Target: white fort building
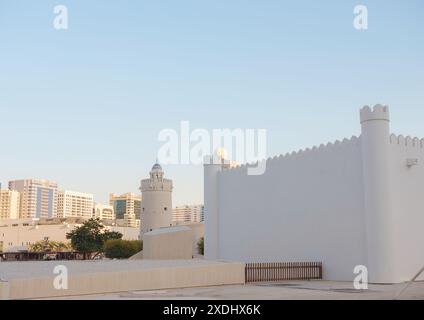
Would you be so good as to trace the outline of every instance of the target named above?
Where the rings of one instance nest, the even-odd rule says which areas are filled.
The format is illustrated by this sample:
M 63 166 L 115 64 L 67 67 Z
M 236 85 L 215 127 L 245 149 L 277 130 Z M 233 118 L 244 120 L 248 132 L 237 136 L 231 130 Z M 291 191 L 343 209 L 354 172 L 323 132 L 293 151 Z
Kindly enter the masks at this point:
M 370 283 L 393 283 L 410 280 L 424 264 L 424 139 L 406 137 L 390 134 L 388 107 L 377 105 L 372 109 L 366 106 L 360 112 L 361 136 L 265 160 L 266 170 L 263 175 L 248 175 L 246 165 L 232 168 L 215 161 L 206 162 L 204 166 L 205 236 L 205 255 L 207 259 L 223 259 L 250 262 L 323 261 L 323 279 L 352 281 L 356 276 L 353 272 L 356 265 L 367 266 Z
M 141 222 L 141 239 L 143 234 L 156 229 L 172 226 L 172 193 L 173 185 L 172 180 L 164 178 L 164 173 L 161 166 L 157 163 L 155 163 L 150 172 L 150 178 L 141 180 L 141 185 L 140 189 L 142 193 L 143 201 L 142 199 Z

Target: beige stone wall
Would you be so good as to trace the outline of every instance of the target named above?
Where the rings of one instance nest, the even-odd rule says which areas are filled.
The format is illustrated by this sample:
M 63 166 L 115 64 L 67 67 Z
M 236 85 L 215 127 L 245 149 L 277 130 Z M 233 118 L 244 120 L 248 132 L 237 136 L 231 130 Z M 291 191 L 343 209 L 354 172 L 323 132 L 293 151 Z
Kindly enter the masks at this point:
M 11 251 L 24 250 L 28 249 L 29 245 L 41 240 L 60 241 L 66 243 L 70 241 L 66 239 L 66 233 L 71 231 L 74 227 L 74 225 L 65 224 L 51 225 L 36 225 L 29 221 L 25 222 L 26 221 L 15 220 L 17 221 L 10 221 L 6 224 L 0 222 L 0 240 L 3 244 L 3 251 Z
M 49 276 L 29 278 L 27 277 L 11 279 L 7 282 L 0 282 L 0 299 L 21 299 L 42 298 L 118 292 L 165 289 L 236 284 L 244 284 L 244 270 L 245 266 L 243 263 L 190 260 L 179 263 L 170 261 L 151 263 L 152 261 L 142 262 L 149 266 L 128 270 L 120 270 L 112 272 L 80 273 L 69 273 L 68 290 L 58 290 L 53 287 L 54 276 Z
M 9 282 L 0 280 L 0 300 L 6 300 L 10 298 Z
M 168 228 L 158 229 L 148 232 L 143 235 L 143 259 L 161 259 L 165 260 L 178 259 L 192 259 L 193 255 L 193 231 L 189 228 L 185 226 L 177 226 Z
M 203 237 L 204 237 L 204 224 L 202 223 L 196 223 L 192 224 L 185 225 L 188 227 L 192 230 L 192 243 L 193 253 L 194 255 L 198 255 L 198 251 L 197 246 L 198 241 Z
M 47 239 L 53 241 L 70 242 L 66 238 L 66 234 L 81 224 L 68 223 L 56 224 L 37 224 L 30 219 L 20 219 L 18 220 L 4 220 L 0 221 L 0 250 L 7 251 L 26 250 L 30 244 L 32 244 L 38 241 Z M 106 229 L 121 232 L 124 240 L 137 240 L 139 235 L 139 228 L 106 226 Z

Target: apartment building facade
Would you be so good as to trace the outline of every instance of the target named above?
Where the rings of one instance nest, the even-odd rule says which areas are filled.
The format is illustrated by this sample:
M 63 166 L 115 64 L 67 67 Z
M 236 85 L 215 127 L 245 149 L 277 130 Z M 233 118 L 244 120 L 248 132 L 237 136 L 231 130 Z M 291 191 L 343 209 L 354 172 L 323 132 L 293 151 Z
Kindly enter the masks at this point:
M 0 190 L 0 220 L 11 219 L 19 219 L 20 217 L 20 194 L 18 191 L 10 190 Z
M 83 193 L 74 191 L 66 190 L 60 190 L 57 194 L 57 217 L 61 218 L 74 217 L 80 217 L 84 218 L 89 219 L 93 216 L 94 200 L 93 194 Z
M 9 190 L 20 192 L 20 218 L 28 218 L 32 219 L 37 218 L 51 218 L 56 216 L 57 212 L 57 184 L 48 180 L 38 179 L 26 179 L 22 180 L 17 180 L 9 181 Z
M 98 203 L 95 203 L 94 206 L 93 213 L 93 217 L 102 220 L 115 220 L 115 216 L 113 206 L 109 205 L 102 204 Z
M 173 223 L 175 224 L 188 223 L 199 223 L 203 221 L 204 217 L 204 206 L 202 205 L 181 205 L 183 206 L 178 206 L 174 208 L 173 209 Z
M 116 221 L 117 219 L 117 224 L 121 224 L 126 227 L 140 227 L 141 203 L 141 196 L 133 193 L 127 193 L 119 195 L 112 193 L 109 196 L 109 203 L 113 208 Z

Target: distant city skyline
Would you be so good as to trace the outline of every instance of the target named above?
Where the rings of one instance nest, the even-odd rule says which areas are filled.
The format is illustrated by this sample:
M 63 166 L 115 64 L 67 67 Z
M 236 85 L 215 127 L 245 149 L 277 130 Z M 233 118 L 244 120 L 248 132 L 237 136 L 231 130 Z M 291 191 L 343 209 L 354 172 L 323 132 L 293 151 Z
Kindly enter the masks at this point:
M 193 129 L 262 128 L 267 129 L 268 157 L 289 152 L 360 133 L 354 115 L 362 105 L 387 104 L 395 121 L 392 132 L 424 137 L 424 89 L 424 42 L 424 2 L 413 0 L 400 4 L 396 1 L 279 1 L 209 1 L 147 2 L 62 1 L 69 9 L 69 29 L 57 31 L 53 27 L 55 1 L 8 1 L 0 2 L 0 122 L 3 135 L 0 154 L 0 181 L 4 189 L 11 180 L 36 178 L 54 181 L 66 189 L 92 193 L 97 202 L 107 204 L 109 193 L 139 193 L 140 181 L 147 177 L 162 144 L 158 139 L 159 132 L 166 128 L 178 130 L 181 121 L 189 120 Z M 166 176 L 174 181 L 173 205 L 203 204 L 203 165 L 163 165 Z M 367 30 L 358 31 L 353 27 L 354 7 L 359 4 L 367 5 L 369 16 Z
M 153 206 L 153 212 L 164 209 L 165 211 L 169 210 L 172 223 L 204 222 L 204 204 L 186 204 L 182 206 L 172 206 L 172 202 L 163 203 L 158 193 L 169 191 L 161 185 L 164 181 L 172 193 L 172 181 L 168 179 L 163 179 L 163 173 L 160 165 L 155 164 L 150 174 L 151 179 L 144 179 L 144 187 L 148 189 L 141 193 L 109 194 L 109 204 L 100 203 L 95 199 L 93 194 L 72 190 L 67 190 L 54 181 L 29 178 L 21 180 L 8 181 L 6 188 L 2 188 L 0 183 L 0 220 L 21 219 L 30 219 L 34 220 L 60 218 L 81 218 L 85 219 L 96 218 L 103 220 L 116 220 L 119 226 L 140 228 L 141 213 Z M 151 180 L 154 176 L 160 184 L 155 186 Z M 147 191 L 155 191 L 149 195 Z

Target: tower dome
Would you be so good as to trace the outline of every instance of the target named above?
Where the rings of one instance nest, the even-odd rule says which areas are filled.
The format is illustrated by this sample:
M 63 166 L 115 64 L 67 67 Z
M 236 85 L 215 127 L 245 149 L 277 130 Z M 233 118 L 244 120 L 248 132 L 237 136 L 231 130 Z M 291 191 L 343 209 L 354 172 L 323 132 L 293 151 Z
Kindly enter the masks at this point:
M 163 171 L 161 165 L 159 163 L 155 163 L 152 168 L 151 171 Z

